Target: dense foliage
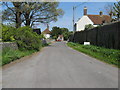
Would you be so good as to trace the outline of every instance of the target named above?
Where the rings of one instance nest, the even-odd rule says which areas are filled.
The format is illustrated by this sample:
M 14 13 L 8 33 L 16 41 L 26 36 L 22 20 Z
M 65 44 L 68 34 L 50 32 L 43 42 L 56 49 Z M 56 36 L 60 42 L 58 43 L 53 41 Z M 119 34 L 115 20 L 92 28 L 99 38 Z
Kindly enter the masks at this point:
M 51 34 L 54 39 L 57 39 L 59 35 L 63 35 L 64 36 L 64 40 L 67 40 L 72 33 L 73 32 L 68 32 L 70 31 L 66 28 L 54 27 L 53 27 L 51 32 L 53 32 Z
M 21 27 L 17 29 L 13 27 L 9 26 L 7 26 L 3 25 L 2 30 L 2 41 L 6 42 L 13 41 L 17 42 L 19 49 L 25 50 L 23 49 L 32 50 L 39 50 L 42 45 L 41 40 L 42 36 L 37 34 L 36 32 L 33 32 L 32 28 L 28 27 L 24 26 L 26 27 Z
M 39 50 L 40 46 L 41 48 L 41 43 L 39 35 L 35 32 L 34 33 L 30 27 L 21 27 L 19 28 L 18 28 L 16 33 L 15 38 L 19 48 L 31 50 Z
M 16 31 L 16 29 L 15 28 L 10 26 L 2 25 L 2 41 L 14 41 L 15 39 L 14 40 L 14 35 Z
M 27 26 L 18 28 L 17 29 L 13 27 L 5 25 L 3 25 L 2 28 L 2 41 L 5 42 L 13 42 L 13 41 L 17 43 L 18 45 L 18 50 L 14 50 L 9 48 L 4 48 L 2 51 L 2 57 L 1 56 L 0 58 L 2 58 L 2 66 L 3 65 L 10 63 L 10 62 L 20 58 L 24 56 L 29 55 L 39 50 L 41 50 L 39 49 L 43 46 L 41 42 L 41 38 L 43 38 L 43 35 L 39 35 L 35 32 L 33 32 L 33 29 L 29 27 L 25 27 Z

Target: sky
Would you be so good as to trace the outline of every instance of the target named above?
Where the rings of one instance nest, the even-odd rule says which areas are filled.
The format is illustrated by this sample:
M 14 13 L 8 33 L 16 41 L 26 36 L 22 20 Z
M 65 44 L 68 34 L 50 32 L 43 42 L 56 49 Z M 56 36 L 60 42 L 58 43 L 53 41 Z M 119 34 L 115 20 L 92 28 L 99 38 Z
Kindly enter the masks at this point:
M 75 22 L 80 18 L 83 16 L 83 10 L 85 5 L 87 8 L 87 14 L 93 14 L 98 15 L 100 11 L 103 11 L 103 14 L 106 14 L 105 7 L 107 4 L 112 4 L 115 2 L 89 2 L 82 4 L 84 2 L 60 2 L 59 7 L 57 8 L 61 8 L 65 13 L 60 19 L 59 17 L 57 22 L 52 22 L 49 24 L 50 28 L 51 31 L 52 27 L 56 26 L 59 27 L 64 28 L 62 27 L 67 28 L 71 31 L 73 30 L 73 6 L 78 6 L 75 11 Z M 45 30 L 46 29 L 46 25 L 42 25 L 38 26 L 41 27 L 41 31 Z
M 78 6 L 75 10 L 75 22 L 80 18 L 83 16 L 83 10 L 85 5 L 87 8 L 87 14 L 93 14 L 98 15 L 100 11 L 103 11 L 103 14 L 106 14 L 105 7 L 106 5 L 110 4 L 114 4 L 114 1 L 117 2 L 114 0 L 111 1 L 113 2 L 88 2 L 84 3 L 83 1 L 81 2 L 60 2 L 58 8 L 60 8 L 65 12 L 63 16 L 58 18 L 58 21 L 57 22 L 53 22 L 49 23 L 50 30 L 52 30 L 52 27 L 56 26 L 59 27 L 64 28 L 68 28 L 70 32 L 71 31 L 73 30 L 73 6 Z M 47 25 L 43 24 L 39 24 L 38 26 L 37 24 L 35 28 L 41 28 L 41 31 L 44 31 L 47 27 Z

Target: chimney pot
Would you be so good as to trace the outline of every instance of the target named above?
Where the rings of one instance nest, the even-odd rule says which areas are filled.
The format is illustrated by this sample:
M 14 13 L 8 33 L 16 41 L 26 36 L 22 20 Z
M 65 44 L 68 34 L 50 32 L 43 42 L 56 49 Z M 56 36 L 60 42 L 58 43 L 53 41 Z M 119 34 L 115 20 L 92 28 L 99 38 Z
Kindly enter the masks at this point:
M 99 13 L 101 17 L 103 14 L 103 12 L 101 11 Z
M 112 18 L 112 14 L 113 15 L 111 11 L 109 14 L 110 18 Z

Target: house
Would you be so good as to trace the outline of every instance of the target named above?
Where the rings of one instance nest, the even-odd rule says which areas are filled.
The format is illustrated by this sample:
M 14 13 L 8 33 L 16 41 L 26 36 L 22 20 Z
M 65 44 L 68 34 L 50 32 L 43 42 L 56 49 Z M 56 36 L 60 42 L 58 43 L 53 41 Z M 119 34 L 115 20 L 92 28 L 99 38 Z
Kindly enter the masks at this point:
M 42 33 L 46 39 L 50 38 L 51 34 L 50 36 L 51 32 L 49 29 L 49 25 L 47 23 L 47 27 Z
M 64 41 L 64 36 L 63 35 L 59 35 L 57 39 L 57 41 Z
M 95 27 L 99 25 L 103 25 L 104 24 L 112 22 L 111 21 L 111 16 L 107 15 L 103 15 L 103 12 L 101 11 L 100 10 L 99 15 L 93 15 L 87 14 L 87 7 L 84 7 L 84 15 L 81 17 L 83 18 L 81 18 L 75 23 L 74 27 L 76 31 L 81 31 L 85 29 L 85 25 L 91 24 Z

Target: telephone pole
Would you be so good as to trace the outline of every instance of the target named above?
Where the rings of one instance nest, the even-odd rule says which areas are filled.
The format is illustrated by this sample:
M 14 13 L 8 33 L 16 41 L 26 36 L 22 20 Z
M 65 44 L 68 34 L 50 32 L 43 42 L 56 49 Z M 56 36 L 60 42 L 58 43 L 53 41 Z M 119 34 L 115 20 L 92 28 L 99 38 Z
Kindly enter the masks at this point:
M 73 33 L 75 33 L 75 27 L 74 29 L 75 20 L 74 18 L 75 14 L 74 16 L 75 12 L 75 6 L 73 6 Z
M 74 27 L 75 23 L 75 9 L 81 5 L 85 4 L 87 2 L 84 2 L 76 6 L 73 6 L 73 34 L 74 34 L 76 30 L 75 29 L 75 25 Z

